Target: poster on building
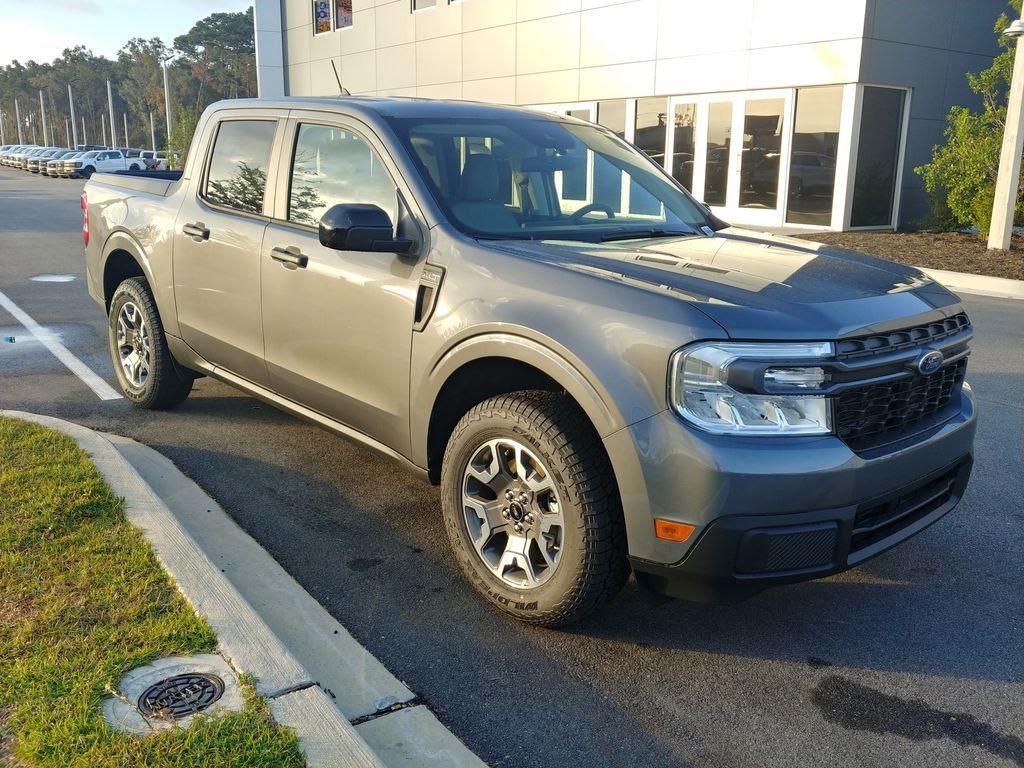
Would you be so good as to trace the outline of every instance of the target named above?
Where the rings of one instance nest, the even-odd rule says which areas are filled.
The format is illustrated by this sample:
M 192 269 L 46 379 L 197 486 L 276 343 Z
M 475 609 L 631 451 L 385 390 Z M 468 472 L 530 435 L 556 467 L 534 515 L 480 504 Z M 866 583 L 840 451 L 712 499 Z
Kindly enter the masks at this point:
M 313 7 L 314 5 L 315 33 L 331 32 L 331 5 L 330 0 L 314 0 Z
M 335 29 L 342 29 L 352 26 L 353 22 L 352 0 L 336 0 L 336 20 Z

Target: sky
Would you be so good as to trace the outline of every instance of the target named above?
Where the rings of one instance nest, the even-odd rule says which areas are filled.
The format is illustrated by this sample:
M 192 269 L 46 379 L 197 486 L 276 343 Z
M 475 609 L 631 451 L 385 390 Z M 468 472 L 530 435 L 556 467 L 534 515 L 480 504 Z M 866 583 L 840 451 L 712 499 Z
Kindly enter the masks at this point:
M 114 59 L 118 50 L 132 37 L 150 38 L 159 37 L 169 46 L 175 37 L 188 31 L 196 21 L 215 12 L 245 10 L 254 0 L 0 0 L 0 67 L 16 59 L 24 63 L 31 59 L 41 62 L 51 62 L 67 48 L 83 43 L 95 53 Z

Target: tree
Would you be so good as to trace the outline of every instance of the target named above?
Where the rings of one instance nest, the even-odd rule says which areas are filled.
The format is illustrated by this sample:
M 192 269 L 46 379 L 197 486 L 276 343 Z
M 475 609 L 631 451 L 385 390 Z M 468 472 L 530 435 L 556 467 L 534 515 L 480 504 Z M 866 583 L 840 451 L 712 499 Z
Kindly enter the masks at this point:
M 171 134 L 167 143 L 168 155 L 167 162 L 169 168 L 178 169 L 184 169 L 190 147 L 199 119 L 199 112 L 192 106 L 183 106 L 177 110 L 173 120 Z
M 253 8 L 249 7 L 245 12 L 214 13 L 196 23 L 188 33 L 174 39 L 174 48 L 182 53 L 182 61 L 189 66 L 193 76 L 199 84 L 194 105 L 200 110 L 214 100 L 220 98 L 239 98 L 255 96 L 257 92 Z
M 922 176 L 932 207 L 932 224 L 940 228 L 975 227 L 985 236 L 990 226 L 1002 139 L 1006 122 L 1008 93 L 1011 81 L 1016 43 L 1001 34 L 1011 21 L 1004 12 L 994 26 L 1002 50 L 987 70 L 966 75 L 971 90 L 980 97 L 982 109 L 979 113 L 962 106 L 954 106 L 947 117 L 946 144 L 935 146 L 931 162 L 914 170 Z M 1024 221 L 1024 200 L 1018 192 L 1015 221 Z M 1022 0 L 1011 0 L 1011 4 L 1019 14 Z
M 165 106 L 162 64 L 169 55 L 170 51 L 158 37 L 150 39 L 132 38 L 119 52 L 115 67 L 119 80 L 118 93 L 128 106 L 129 110 L 137 119 L 142 118 L 144 127 L 151 112 L 163 124 L 165 120 Z

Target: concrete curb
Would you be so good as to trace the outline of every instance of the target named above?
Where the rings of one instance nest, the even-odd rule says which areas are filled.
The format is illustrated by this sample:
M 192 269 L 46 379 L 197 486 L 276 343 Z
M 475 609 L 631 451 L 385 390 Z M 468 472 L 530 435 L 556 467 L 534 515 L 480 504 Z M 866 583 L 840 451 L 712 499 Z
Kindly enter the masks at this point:
M 222 653 L 239 672 L 257 677 L 257 690 L 271 701 L 271 708 L 280 723 L 296 731 L 310 765 L 334 768 L 385 768 L 383 764 L 323 690 L 316 686 L 304 668 L 208 557 L 162 501 L 110 441 L 90 429 L 55 418 L 22 412 L 3 410 L 0 415 L 32 422 L 71 436 L 88 455 L 115 493 L 124 498 L 128 520 L 143 532 L 161 562 L 195 610 L 206 617 L 219 639 Z
M 917 268 L 942 285 L 953 290 L 966 293 L 991 297 L 1024 300 L 1024 281 L 958 272 L 917 267 Z

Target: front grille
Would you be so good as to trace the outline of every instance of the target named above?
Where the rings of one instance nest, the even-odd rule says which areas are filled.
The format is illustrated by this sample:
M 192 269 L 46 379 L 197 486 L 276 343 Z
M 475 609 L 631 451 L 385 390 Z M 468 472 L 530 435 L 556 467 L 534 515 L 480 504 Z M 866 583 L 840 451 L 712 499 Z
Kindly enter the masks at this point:
M 855 450 L 865 450 L 896 441 L 947 417 L 946 409 L 964 381 L 967 359 L 963 358 L 929 376 L 917 375 L 850 389 L 839 395 L 835 402 L 836 434 Z
M 855 552 L 885 539 L 935 511 L 950 501 L 956 490 L 958 479 L 963 466 L 961 462 L 938 475 L 881 501 L 868 502 L 857 510 L 851 539 L 850 552 Z
M 970 320 L 964 312 L 955 316 L 923 325 L 882 334 L 878 334 L 852 339 L 841 340 L 837 344 L 837 358 L 842 359 L 860 358 L 919 346 L 926 346 L 936 341 L 941 340 L 970 329 Z

